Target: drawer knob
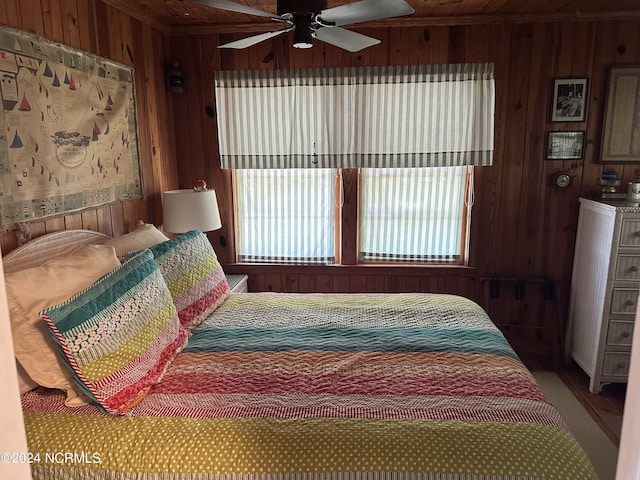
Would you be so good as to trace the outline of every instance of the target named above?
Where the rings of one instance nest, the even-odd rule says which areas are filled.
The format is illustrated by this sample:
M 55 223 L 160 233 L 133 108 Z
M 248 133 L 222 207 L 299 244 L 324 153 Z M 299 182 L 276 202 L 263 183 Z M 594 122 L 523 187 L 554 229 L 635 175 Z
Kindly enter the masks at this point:
M 629 300 L 626 300 L 625 305 L 628 306 L 633 306 L 635 302 L 635 301 L 631 299 L 627 299 Z
M 618 369 L 622 369 L 626 367 L 626 364 L 621 362 L 619 362 L 618 364 L 617 362 L 616 368 Z
M 638 266 L 634 265 L 633 265 L 631 266 L 630 266 L 628 270 L 631 272 L 638 272 Z
M 637 232 L 634 232 L 633 236 L 638 237 L 640 237 L 640 231 L 635 231 Z
M 630 332 L 625 331 L 621 333 L 621 337 L 626 338 L 630 337 Z

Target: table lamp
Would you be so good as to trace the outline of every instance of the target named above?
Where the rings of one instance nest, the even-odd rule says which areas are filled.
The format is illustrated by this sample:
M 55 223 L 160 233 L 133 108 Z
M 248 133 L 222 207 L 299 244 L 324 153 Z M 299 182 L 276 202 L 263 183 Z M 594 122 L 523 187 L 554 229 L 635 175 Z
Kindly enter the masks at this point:
M 222 227 L 215 190 L 211 189 L 181 189 L 163 192 L 163 231 L 174 233 L 183 233 L 193 230 L 199 230 L 205 232 L 219 229 Z

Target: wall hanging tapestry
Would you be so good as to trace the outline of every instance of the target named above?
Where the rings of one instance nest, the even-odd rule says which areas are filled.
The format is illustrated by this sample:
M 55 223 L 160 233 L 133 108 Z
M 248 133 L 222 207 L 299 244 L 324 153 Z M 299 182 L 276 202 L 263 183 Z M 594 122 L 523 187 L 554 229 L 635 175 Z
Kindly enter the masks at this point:
M 0 113 L 0 223 L 5 229 L 8 225 L 125 200 L 142 197 L 136 127 L 133 70 L 126 66 L 22 31 L 1 27 L 0 32 L 0 94 L 2 102 Z

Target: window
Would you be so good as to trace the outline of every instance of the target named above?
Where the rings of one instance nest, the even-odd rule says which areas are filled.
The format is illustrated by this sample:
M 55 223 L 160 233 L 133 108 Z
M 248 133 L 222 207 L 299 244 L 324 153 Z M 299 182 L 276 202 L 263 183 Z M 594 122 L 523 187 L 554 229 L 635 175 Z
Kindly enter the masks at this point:
M 236 207 L 237 253 L 239 262 L 276 263 L 334 263 L 336 254 L 335 249 L 335 221 L 334 208 L 336 171 L 332 169 L 275 169 L 257 170 L 237 170 L 235 174 Z
M 491 165 L 493 154 L 493 123 L 495 91 L 493 64 L 457 64 L 242 71 L 218 71 L 215 86 L 221 166 L 236 170 L 238 261 L 292 263 L 340 263 L 342 244 L 350 244 L 349 261 L 358 254 L 359 261 L 407 261 L 465 263 L 466 258 L 473 166 Z M 337 181 L 343 169 L 360 169 L 360 180 L 350 199 L 357 193 L 361 211 L 340 212 L 342 189 Z
M 359 200 L 360 210 L 357 221 L 359 225 L 359 262 L 419 262 L 460 264 L 465 262 L 468 239 L 469 196 L 473 167 L 439 167 L 427 169 L 362 169 L 360 173 Z M 336 169 L 268 169 L 264 170 L 235 170 L 237 253 L 239 262 L 302 264 L 333 264 L 340 258 L 339 243 L 335 233 L 341 231 L 339 210 L 341 191 L 336 185 Z
M 362 169 L 360 184 L 359 255 L 360 261 L 408 261 L 464 263 L 468 240 L 467 229 L 467 216 L 470 211 L 468 199 L 471 182 L 472 167 L 445 167 L 396 169 Z

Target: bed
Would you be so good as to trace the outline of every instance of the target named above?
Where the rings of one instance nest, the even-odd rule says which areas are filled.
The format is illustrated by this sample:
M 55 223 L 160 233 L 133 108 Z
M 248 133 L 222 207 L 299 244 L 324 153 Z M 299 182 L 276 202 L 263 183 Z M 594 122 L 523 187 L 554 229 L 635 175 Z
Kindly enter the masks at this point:
M 333 294 L 219 293 L 214 307 L 198 321 L 184 321 L 177 307 L 180 329 L 162 345 L 175 353 L 139 395 L 120 404 L 127 407 L 107 413 L 97 390 L 71 358 L 64 366 L 79 369 L 71 375 L 86 380 L 84 393 L 94 401 L 74 403 L 64 389 L 39 386 L 21 395 L 33 477 L 37 479 L 214 479 L 226 480 L 307 479 L 467 479 L 597 479 L 590 462 L 560 416 L 500 332 L 477 304 L 459 296 L 428 294 Z M 23 258 L 42 251 L 42 236 L 4 258 L 5 270 L 16 277 L 26 272 Z M 55 323 L 60 307 L 45 308 L 43 316 L 53 335 L 64 335 L 64 322 Z M 151 246 L 153 254 L 124 255 L 125 262 L 158 260 L 158 248 L 174 239 Z M 57 242 L 67 247 L 78 240 L 80 232 L 65 234 Z M 38 254 L 28 265 L 33 270 L 50 256 Z M 103 243 L 105 238 L 87 239 L 84 231 L 82 243 Z M 215 289 L 224 288 L 224 281 L 217 277 Z M 136 263 L 127 276 L 143 269 Z

